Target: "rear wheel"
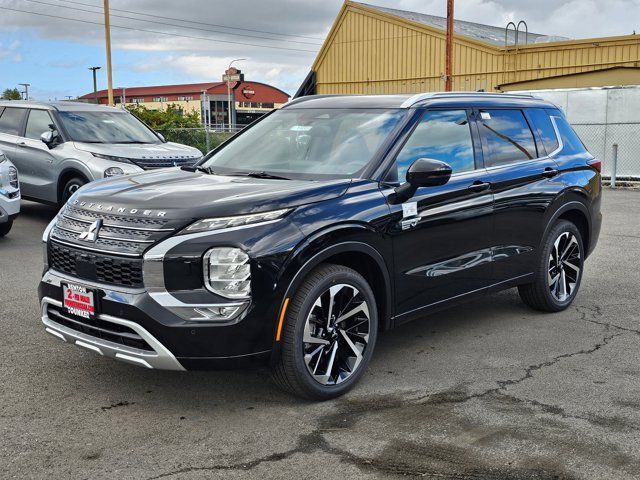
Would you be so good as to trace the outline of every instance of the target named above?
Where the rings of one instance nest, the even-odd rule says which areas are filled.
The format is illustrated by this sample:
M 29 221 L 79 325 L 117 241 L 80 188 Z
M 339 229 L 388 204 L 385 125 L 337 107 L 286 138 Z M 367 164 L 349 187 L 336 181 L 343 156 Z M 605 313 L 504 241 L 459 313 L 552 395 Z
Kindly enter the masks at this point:
M 80 176 L 76 176 L 66 182 L 61 193 L 60 206 L 63 206 L 74 193 L 81 187 L 87 183 L 86 179 Z
M 361 275 L 348 267 L 326 264 L 317 268 L 305 279 L 293 298 L 287 311 L 282 336 L 280 357 L 273 367 L 273 378 L 280 387 L 296 395 L 316 400 L 333 398 L 343 394 L 355 385 L 366 369 L 372 355 L 377 336 L 378 320 L 375 299 L 372 289 Z
M 13 220 L 9 219 L 8 221 L 2 224 L 0 224 L 0 237 L 3 237 L 9 233 L 11 229 L 13 224 Z
M 535 275 L 534 282 L 519 287 L 519 293 L 523 301 L 534 309 L 550 312 L 556 312 L 566 309 L 573 301 L 581 283 L 584 261 L 584 250 L 582 236 L 574 224 L 565 220 L 560 220 L 547 235 L 543 244 Z

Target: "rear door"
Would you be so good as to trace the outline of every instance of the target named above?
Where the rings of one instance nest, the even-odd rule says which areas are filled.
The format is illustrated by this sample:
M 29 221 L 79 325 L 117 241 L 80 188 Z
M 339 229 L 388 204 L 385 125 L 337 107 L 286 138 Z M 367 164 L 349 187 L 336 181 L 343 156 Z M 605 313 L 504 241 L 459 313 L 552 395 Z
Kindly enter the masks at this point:
M 22 130 L 26 111 L 25 109 L 10 107 L 0 107 L 0 148 L 15 165 L 21 175 L 22 171 L 20 164 L 15 159 L 15 153 L 18 136 Z
M 558 173 L 558 165 L 548 153 L 542 141 L 543 136 L 555 138 L 553 127 L 543 109 L 529 109 L 506 108 L 502 109 L 481 109 L 477 121 L 482 143 L 483 155 L 494 197 L 495 241 L 494 254 L 494 279 L 495 283 L 524 276 L 532 272 L 544 225 L 545 211 L 557 193 L 560 185 L 555 180 Z
M 17 140 L 15 155 L 16 160 L 20 165 L 19 169 L 22 176 L 23 188 L 23 195 L 49 201 L 57 201 L 56 195 L 58 175 L 57 161 L 51 150 L 40 139 L 41 135 L 50 130 L 49 125 L 54 124 L 49 111 L 41 109 L 30 109 L 27 116 L 26 127 Z
M 464 109 L 426 110 L 397 155 L 391 180 L 403 182 L 410 165 L 419 158 L 431 158 L 447 162 L 452 168 L 453 174 L 449 182 L 443 186 L 419 188 L 412 198 L 400 205 L 392 205 L 391 235 L 394 251 L 396 304 L 399 323 L 419 315 L 425 307 L 439 304 L 443 301 L 479 292 L 491 282 L 492 208 L 492 195 L 487 182 L 487 174 L 482 165 L 481 151 L 470 110 Z M 393 189 L 384 192 L 389 196 Z

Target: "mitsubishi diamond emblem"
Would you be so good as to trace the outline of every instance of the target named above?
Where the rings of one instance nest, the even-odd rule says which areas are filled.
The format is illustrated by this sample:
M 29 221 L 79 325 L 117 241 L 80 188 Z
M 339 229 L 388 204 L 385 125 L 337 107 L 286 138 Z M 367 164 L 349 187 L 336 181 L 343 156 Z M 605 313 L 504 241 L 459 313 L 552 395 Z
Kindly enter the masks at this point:
M 103 220 L 99 218 L 91 224 L 86 231 L 82 232 L 78 237 L 79 240 L 83 240 L 89 242 L 94 242 L 97 240 L 99 232 L 102 226 Z

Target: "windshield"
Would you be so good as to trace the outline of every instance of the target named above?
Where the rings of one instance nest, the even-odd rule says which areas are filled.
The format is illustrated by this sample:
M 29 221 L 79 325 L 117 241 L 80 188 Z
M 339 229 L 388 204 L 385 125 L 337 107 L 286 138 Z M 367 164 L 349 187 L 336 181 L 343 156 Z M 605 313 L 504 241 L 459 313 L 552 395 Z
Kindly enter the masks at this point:
M 60 111 L 59 115 L 66 130 L 73 141 L 89 143 L 106 143 L 110 144 L 123 143 L 160 143 L 159 138 L 148 128 L 134 116 L 125 112 L 88 112 Z
M 206 160 L 202 166 L 217 173 L 254 174 L 258 172 L 288 178 L 347 178 L 357 176 L 370 162 L 381 145 L 405 114 L 404 110 L 360 109 L 284 109 L 275 112 L 241 134 Z

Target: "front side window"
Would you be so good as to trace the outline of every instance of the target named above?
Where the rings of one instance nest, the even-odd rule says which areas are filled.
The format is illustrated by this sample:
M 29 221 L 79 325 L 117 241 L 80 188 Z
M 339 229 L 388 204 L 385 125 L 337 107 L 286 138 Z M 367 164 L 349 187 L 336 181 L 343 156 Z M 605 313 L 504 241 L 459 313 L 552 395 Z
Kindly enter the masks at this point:
M 75 142 L 117 144 L 145 144 L 160 143 L 159 139 L 154 133 L 135 117 L 129 113 L 104 111 L 105 112 L 84 111 L 63 111 L 58 114 L 71 139 Z
M 23 120 L 26 113 L 26 109 L 9 107 L 6 107 L 0 116 L 0 133 L 4 133 L 12 135 L 19 135 Z
M 291 108 L 276 111 L 239 135 L 227 145 L 210 156 L 202 165 L 222 174 L 240 174 L 252 172 L 265 172 L 289 178 L 354 178 L 367 167 L 383 143 L 406 114 L 406 110 L 376 109 L 305 109 Z
M 53 123 L 49 113 L 44 110 L 31 110 L 27 122 L 25 137 L 32 139 L 39 139 L 43 133 L 50 131 L 49 125 Z
M 397 181 L 404 182 L 408 168 L 417 160 L 421 158 L 429 158 L 443 161 L 451 166 L 453 173 L 475 170 L 474 153 L 471 132 L 466 110 L 457 110 L 439 111 L 435 110 L 426 112 L 396 158 L 397 174 Z
M 495 110 L 489 109 L 481 110 L 478 123 L 483 142 L 484 161 L 486 167 L 498 166 L 537 158 L 536 147 L 533 134 L 521 110 Z

